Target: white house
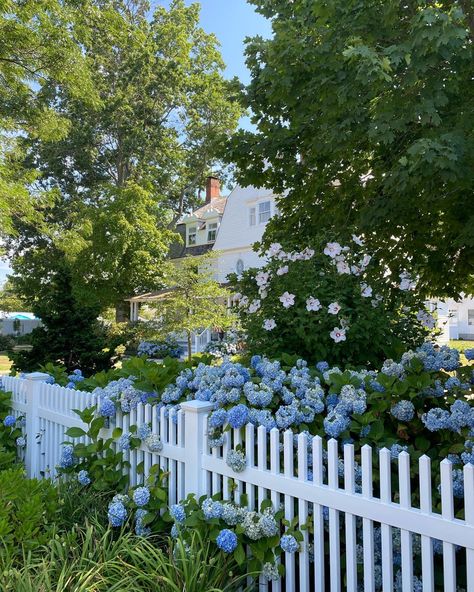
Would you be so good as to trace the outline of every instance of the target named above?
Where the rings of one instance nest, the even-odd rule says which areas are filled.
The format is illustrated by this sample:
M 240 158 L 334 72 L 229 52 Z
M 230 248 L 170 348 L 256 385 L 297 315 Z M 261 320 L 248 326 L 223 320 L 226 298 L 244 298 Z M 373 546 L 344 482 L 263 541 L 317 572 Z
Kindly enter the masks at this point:
M 458 301 L 453 299 L 441 300 L 437 299 L 433 301 L 438 318 L 438 326 L 443 331 L 439 341 L 445 342 L 458 339 L 470 340 L 474 340 L 474 298 L 469 298 L 465 297 Z
M 266 225 L 271 217 L 276 213 L 275 196 L 270 190 L 262 188 L 236 186 L 227 197 L 221 197 L 219 179 L 209 176 L 206 187 L 206 202 L 202 207 L 182 217 L 177 224 L 176 231 L 182 236 L 182 244 L 174 244 L 170 250 L 170 258 L 177 261 L 182 257 L 202 254 L 211 250 L 217 251 L 218 255 L 215 264 L 215 279 L 225 285 L 229 274 L 234 272 L 238 274 L 251 267 L 260 267 L 264 262 L 252 249 L 253 244 L 261 240 Z M 164 298 L 167 291 L 158 291 L 129 298 L 131 322 L 139 320 L 140 306 Z M 202 334 L 195 336 L 195 351 L 201 351 L 212 337 L 210 331 L 204 329 Z

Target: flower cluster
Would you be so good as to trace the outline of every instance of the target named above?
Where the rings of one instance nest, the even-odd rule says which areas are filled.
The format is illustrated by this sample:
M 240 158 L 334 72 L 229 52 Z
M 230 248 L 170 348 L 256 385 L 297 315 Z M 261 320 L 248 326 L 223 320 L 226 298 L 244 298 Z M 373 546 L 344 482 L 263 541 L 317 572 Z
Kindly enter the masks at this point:
M 91 393 L 96 396 L 98 400 L 98 406 L 99 414 L 105 417 L 115 417 L 117 404 L 123 412 L 127 413 L 136 407 L 138 403 L 146 403 L 153 393 L 148 393 L 139 390 L 134 387 L 134 383 L 135 377 L 130 376 L 127 378 L 121 378 L 110 382 L 105 388 L 97 387 Z
M 162 342 L 155 342 L 141 341 L 137 349 L 137 354 L 140 356 L 145 356 L 148 358 L 164 358 L 168 357 L 175 358 L 180 358 L 183 352 L 180 346 L 175 340 L 169 338 Z
M 68 378 L 68 382 L 66 385 L 67 388 L 75 389 L 80 382 L 84 381 L 85 377 L 83 375 L 81 370 L 80 369 L 76 369 L 66 378 Z

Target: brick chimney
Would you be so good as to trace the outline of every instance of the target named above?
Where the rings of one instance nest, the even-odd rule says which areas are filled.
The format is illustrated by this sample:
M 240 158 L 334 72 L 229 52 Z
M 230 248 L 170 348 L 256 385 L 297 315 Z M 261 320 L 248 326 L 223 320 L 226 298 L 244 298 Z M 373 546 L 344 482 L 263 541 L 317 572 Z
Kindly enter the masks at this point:
M 220 197 L 220 182 L 218 178 L 213 176 L 209 176 L 206 180 L 206 204 L 210 203 L 214 199 Z

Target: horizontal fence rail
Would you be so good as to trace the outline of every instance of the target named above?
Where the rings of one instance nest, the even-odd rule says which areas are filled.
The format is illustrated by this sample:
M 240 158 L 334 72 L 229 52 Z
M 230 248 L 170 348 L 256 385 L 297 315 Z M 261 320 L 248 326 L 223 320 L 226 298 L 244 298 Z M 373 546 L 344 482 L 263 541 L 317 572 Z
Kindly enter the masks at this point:
M 352 592 L 406 592 L 419 591 L 474 592 L 474 466 L 469 464 L 463 468 L 464 499 L 455 505 L 452 464 L 446 459 L 433 468 L 429 457 L 423 456 L 415 463 L 405 451 L 393 460 L 389 449 L 375 450 L 365 445 L 357 463 L 353 444 L 339 445 L 337 441 L 279 431 L 249 424 L 241 430 L 226 430 L 223 446 L 209 448 L 207 419 L 213 405 L 199 401 L 181 403 L 181 409 L 170 413 L 149 404 L 140 404 L 128 414 L 118 412 L 109 429 L 103 431 L 103 437 L 110 436 L 113 427 L 121 427 L 125 433 L 134 425 L 150 424 L 152 432 L 160 436 L 163 446 L 160 452 L 151 452 L 144 446 L 124 452 L 130 464 L 130 479 L 133 486 L 143 479 L 136 468 L 140 465 L 147 476 L 152 466 L 157 465 L 167 473 L 169 504 L 177 503 L 191 493 L 197 496 L 218 494 L 224 499 L 240 503 L 244 499 L 249 510 L 258 510 L 263 500 L 271 500 L 275 509 L 283 508 L 286 520 L 298 519 L 304 539 L 297 554 L 283 553 L 285 575 L 279 581 L 267 582 L 260 578 L 258 589 L 262 591 L 315 592 L 346 590 Z M 93 394 L 47 384 L 45 374 L 33 373 L 24 378 L 2 377 L 3 388 L 12 393 L 12 409 L 15 416 L 25 415 L 26 450 L 25 463 L 29 477 L 55 477 L 61 453 L 61 443 L 70 440 L 65 434 L 69 427 L 87 428 L 74 411 L 95 405 L 97 401 Z M 247 464 L 242 472 L 236 473 L 226 462 L 228 452 L 238 446 L 245 450 Z M 434 493 L 442 501 L 433 506 Z

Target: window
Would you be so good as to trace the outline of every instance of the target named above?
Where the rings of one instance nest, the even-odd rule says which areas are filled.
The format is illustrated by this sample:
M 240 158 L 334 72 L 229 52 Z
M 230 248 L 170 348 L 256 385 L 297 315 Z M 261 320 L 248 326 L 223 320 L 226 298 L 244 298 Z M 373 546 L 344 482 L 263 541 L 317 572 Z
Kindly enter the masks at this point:
M 474 325 L 474 309 L 469 309 L 468 312 L 468 325 Z
M 242 259 L 238 259 L 236 265 L 236 271 L 237 275 L 241 275 L 243 273 L 244 269 L 244 262 Z
M 271 216 L 271 205 L 270 201 L 265 201 L 267 202 L 262 202 L 258 204 L 259 214 L 259 219 L 258 217 L 259 224 L 267 223 Z
M 256 209 L 255 207 L 251 207 L 249 211 L 249 222 L 250 226 L 254 226 L 256 223 Z
M 208 235 L 207 236 L 207 242 L 213 242 L 216 240 L 217 228 L 217 223 L 209 223 L 207 226 Z
M 189 227 L 188 232 L 188 246 L 192 246 L 196 244 L 196 239 L 197 227 L 195 226 L 191 226 L 193 227 Z

